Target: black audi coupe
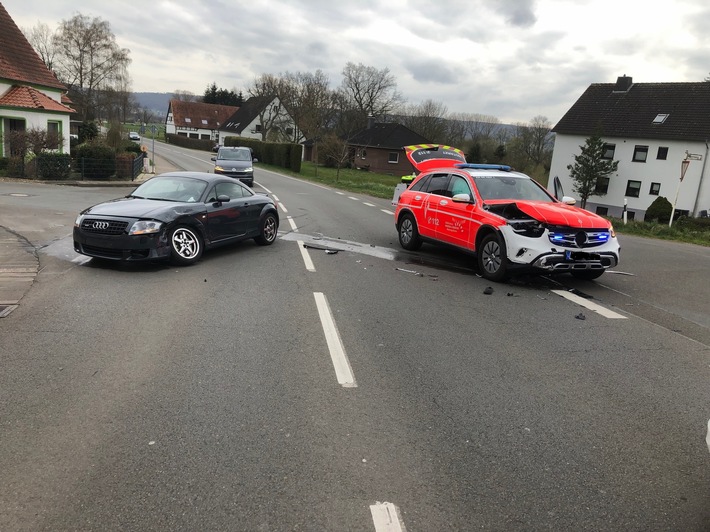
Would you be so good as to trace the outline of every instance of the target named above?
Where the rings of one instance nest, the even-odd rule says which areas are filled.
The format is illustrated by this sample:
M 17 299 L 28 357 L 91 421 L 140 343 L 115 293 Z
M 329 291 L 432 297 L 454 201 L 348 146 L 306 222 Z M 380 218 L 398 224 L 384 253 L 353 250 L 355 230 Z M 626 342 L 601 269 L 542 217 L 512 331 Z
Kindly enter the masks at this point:
M 130 195 L 90 207 L 79 214 L 75 222 L 73 233 L 75 252 L 104 260 L 139 261 L 166 259 L 178 265 L 188 265 L 199 261 L 205 249 L 252 238 L 260 245 L 271 245 L 277 237 L 279 217 L 275 202 L 267 195 L 255 193 L 236 179 L 225 176 L 199 172 L 170 172 L 153 177 L 136 188 Z

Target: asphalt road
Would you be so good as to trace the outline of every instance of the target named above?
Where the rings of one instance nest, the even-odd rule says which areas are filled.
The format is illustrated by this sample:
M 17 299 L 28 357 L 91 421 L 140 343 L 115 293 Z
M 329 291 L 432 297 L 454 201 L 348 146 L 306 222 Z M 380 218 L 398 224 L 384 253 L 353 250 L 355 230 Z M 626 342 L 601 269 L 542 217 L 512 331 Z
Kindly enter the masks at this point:
M 98 265 L 74 254 L 69 234 L 78 208 L 121 194 L 115 190 L 0 183 L 0 225 L 23 235 L 37 248 L 42 270 L 17 309 L 0 322 L 0 522 L 3 530 L 398 530 L 392 516 L 408 530 L 709 530 L 710 455 L 704 440 L 710 410 L 709 251 L 699 247 L 624 237 L 619 273 L 605 274 L 597 283 L 530 277 L 483 292 L 490 284 L 477 276 L 469 258 L 429 246 L 414 254 L 398 250 L 389 202 L 333 190 L 257 169 L 257 189 L 267 190 L 279 200 L 282 220 L 277 242 L 268 248 L 246 243 L 210 252 L 195 267 Z M 209 163 L 209 154 L 166 154 L 176 166 Z M 567 293 L 599 306 L 596 311 L 564 298 Z M 19 190 L 32 192 L 31 196 L 8 195 Z

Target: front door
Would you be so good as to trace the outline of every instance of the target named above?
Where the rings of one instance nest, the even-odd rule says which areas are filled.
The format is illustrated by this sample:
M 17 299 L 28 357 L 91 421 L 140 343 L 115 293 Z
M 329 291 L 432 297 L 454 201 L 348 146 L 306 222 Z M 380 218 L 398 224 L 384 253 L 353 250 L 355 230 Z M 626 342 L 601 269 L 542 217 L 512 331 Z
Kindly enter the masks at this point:
M 474 249 L 471 243 L 472 217 L 475 208 L 472 191 L 466 179 L 459 175 L 453 174 L 447 186 L 446 196 L 438 198 L 437 208 L 438 216 L 436 239 L 443 242 L 468 249 Z M 458 194 L 468 194 L 471 202 L 454 202 L 452 197 Z

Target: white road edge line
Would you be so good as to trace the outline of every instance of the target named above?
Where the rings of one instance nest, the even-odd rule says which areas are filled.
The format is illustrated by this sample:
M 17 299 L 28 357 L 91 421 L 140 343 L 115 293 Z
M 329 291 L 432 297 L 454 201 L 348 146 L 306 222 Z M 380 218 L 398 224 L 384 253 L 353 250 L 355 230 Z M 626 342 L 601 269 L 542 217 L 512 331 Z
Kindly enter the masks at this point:
M 385 502 L 382 503 L 378 502 L 375 504 L 370 506 L 371 513 L 376 532 L 406 532 L 405 526 L 401 519 L 397 506 L 391 503 Z
M 607 318 L 614 319 L 627 319 L 627 317 L 610 310 L 604 307 L 586 299 L 564 290 L 551 290 L 552 292 L 580 305 Z
M 307 250 L 304 246 L 304 242 L 297 239 L 297 244 L 301 253 L 307 271 L 312 272 L 316 271 L 313 263 Z
M 376 207 L 376 205 L 372 204 L 373 203 L 363 202 L 364 205 L 371 207 Z
M 284 213 L 288 213 L 288 211 L 284 205 L 280 202 L 278 202 L 279 207 L 283 210 Z
M 381 209 L 381 211 L 385 213 L 385 214 L 394 215 L 395 213 L 391 211 L 385 209 Z
M 347 197 L 350 199 L 356 201 L 360 201 L 359 198 L 354 197 L 350 196 Z
M 298 229 L 292 217 L 291 216 L 287 216 L 287 219 L 291 227 L 293 232 L 298 232 Z
M 324 294 L 320 292 L 314 292 L 314 296 L 322 325 L 328 346 L 338 382 L 344 387 L 357 387 L 353 373 L 329 306 L 326 298 Z

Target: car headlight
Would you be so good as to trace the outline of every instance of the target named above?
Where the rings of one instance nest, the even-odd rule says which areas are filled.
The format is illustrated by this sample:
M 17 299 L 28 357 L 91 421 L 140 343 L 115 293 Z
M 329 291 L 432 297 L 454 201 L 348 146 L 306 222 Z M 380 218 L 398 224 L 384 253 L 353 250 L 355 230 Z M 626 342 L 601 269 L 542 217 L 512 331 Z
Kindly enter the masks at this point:
M 541 237 L 545 230 L 545 226 L 537 220 L 510 220 L 508 223 L 515 233 L 528 237 L 535 238 Z
M 75 227 L 80 227 L 81 221 L 83 216 L 84 215 L 80 214 L 76 217 L 74 224 Z
M 611 238 L 616 238 L 616 233 L 614 227 L 613 229 L 613 224 L 612 226 L 611 224 L 609 229 Z
M 215 165 L 214 170 L 215 172 L 219 171 L 220 172 L 224 171 L 223 167 L 219 166 L 220 165 Z
M 128 235 L 135 235 L 150 234 L 159 232 L 162 226 L 162 222 L 153 221 L 145 220 L 140 220 L 135 222 L 134 222 L 129 231 Z
M 249 173 L 253 173 L 253 167 L 246 167 L 245 169 L 244 167 L 244 172 Z

